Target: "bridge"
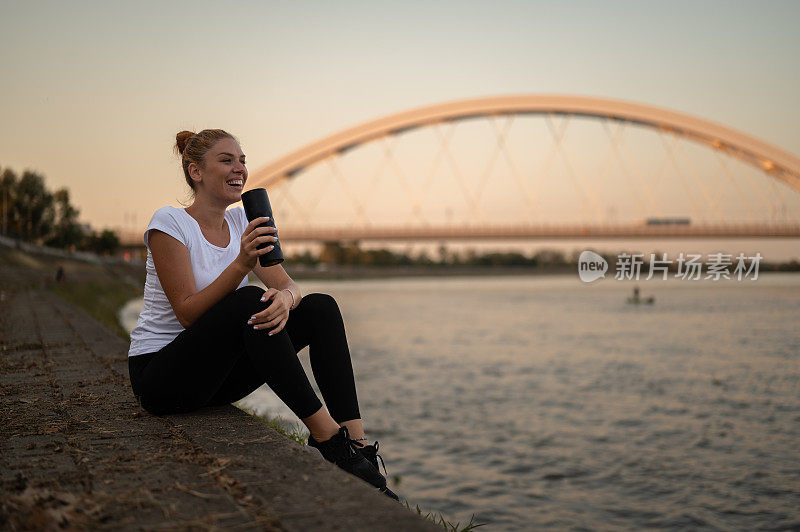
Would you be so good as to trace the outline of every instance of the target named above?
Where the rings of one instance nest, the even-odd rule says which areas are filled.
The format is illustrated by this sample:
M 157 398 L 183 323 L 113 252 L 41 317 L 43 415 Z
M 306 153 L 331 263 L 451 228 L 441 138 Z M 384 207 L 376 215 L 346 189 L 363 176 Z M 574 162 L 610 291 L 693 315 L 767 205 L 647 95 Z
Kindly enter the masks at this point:
M 434 241 L 485 238 L 521 240 L 546 239 L 800 237 L 800 158 L 753 136 L 699 117 L 647 105 L 601 98 L 558 95 L 515 95 L 455 101 L 401 112 L 364 123 L 319 139 L 251 172 L 246 188 L 267 187 L 277 222 L 285 242 L 362 241 Z
M 645 224 L 589 225 L 574 224 L 570 225 L 495 225 L 490 227 L 465 224 L 454 226 L 406 227 L 345 227 L 329 228 L 321 227 L 305 229 L 299 228 L 281 229 L 281 238 L 294 242 L 337 241 L 368 241 L 471 240 L 489 238 L 506 240 L 551 239 L 613 239 L 700 238 L 733 238 L 776 237 L 791 238 L 800 236 L 800 225 L 788 224 L 701 224 L 692 226 L 684 225 L 649 225 Z

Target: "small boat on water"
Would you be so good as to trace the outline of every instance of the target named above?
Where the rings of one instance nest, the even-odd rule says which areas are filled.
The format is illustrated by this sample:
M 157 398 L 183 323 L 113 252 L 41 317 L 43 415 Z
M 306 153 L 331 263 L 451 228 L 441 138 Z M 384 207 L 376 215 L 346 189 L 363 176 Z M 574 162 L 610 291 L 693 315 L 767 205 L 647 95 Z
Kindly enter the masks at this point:
M 627 303 L 632 304 L 653 304 L 655 300 L 654 296 L 642 297 L 640 296 L 639 287 L 634 287 L 632 296 L 627 298 Z

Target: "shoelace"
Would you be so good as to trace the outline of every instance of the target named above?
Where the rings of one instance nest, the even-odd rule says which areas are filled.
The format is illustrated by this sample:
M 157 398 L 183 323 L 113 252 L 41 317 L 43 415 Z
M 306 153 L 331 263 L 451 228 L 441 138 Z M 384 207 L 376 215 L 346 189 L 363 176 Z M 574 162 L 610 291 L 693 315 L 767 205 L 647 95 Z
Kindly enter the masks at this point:
M 374 445 L 374 449 L 375 457 L 380 460 L 381 465 L 383 466 L 384 472 L 384 476 L 388 477 L 388 473 L 386 469 L 384 460 L 383 459 L 377 452 L 379 448 L 379 442 L 375 441 Z M 362 451 L 366 449 L 367 446 L 361 448 Z M 367 452 L 371 453 L 371 450 Z
M 347 454 L 350 459 L 357 457 L 359 455 L 358 450 L 360 447 L 356 444 L 356 440 L 350 438 L 348 429 L 345 427 L 341 427 L 342 434 L 346 443 Z

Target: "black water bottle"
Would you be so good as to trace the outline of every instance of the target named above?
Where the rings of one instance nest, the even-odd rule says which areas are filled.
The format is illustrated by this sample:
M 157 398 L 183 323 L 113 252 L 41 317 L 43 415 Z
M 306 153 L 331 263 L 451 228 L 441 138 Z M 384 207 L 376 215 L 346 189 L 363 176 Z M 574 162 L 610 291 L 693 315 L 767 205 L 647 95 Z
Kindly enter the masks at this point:
M 256 188 L 243 193 L 241 197 L 248 222 L 260 217 L 270 217 L 267 222 L 259 225 L 258 227 L 276 227 L 269 199 L 265 188 Z M 260 265 L 263 267 L 271 266 L 283 262 L 284 258 L 281 250 L 279 241 L 271 242 L 260 244 L 257 249 L 262 249 L 271 244 L 275 247 L 267 253 L 259 256 Z M 274 236 L 274 232 L 269 234 Z

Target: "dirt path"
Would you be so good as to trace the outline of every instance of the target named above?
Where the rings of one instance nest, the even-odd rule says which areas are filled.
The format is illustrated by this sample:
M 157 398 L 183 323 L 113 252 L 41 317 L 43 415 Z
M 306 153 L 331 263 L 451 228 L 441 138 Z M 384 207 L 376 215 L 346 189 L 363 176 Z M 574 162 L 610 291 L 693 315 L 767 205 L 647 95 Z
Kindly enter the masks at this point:
M 135 401 L 129 387 L 126 356 L 128 344 L 80 310 L 25 281 L 25 273 L 5 265 L 0 272 L 0 500 L 0 529 L 213 529 L 280 530 L 437 530 L 435 526 L 356 479 L 325 462 L 311 449 L 306 450 L 235 407 L 223 407 L 180 416 L 155 417 L 145 413 Z

